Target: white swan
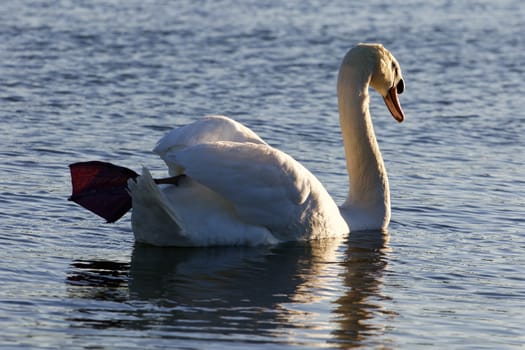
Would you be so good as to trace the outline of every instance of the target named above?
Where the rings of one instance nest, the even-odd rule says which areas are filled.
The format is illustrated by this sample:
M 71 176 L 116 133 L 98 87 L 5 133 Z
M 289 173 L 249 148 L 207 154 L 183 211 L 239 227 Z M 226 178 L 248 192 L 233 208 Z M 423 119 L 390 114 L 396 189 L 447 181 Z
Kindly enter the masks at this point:
M 340 119 L 349 176 L 350 190 L 344 204 L 338 207 L 315 176 L 290 156 L 270 146 L 248 128 L 226 117 L 212 116 L 173 130 L 160 140 L 154 150 L 168 164 L 170 176 L 182 175 L 172 184 L 156 185 L 146 168 L 136 182 L 131 179 L 128 184 L 132 198 L 132 227 L 137 241 L 162 246 L 192 246 L 254 244 L 270 244 L 282 241 L 314 239 L 348 234 L 350 231 L 384 229 L 390 221 L 390 203 L 388 179 L 370 118 L 368 89 L 370 85 L 382 95 L 390 112 L 397 121 L 402 122 L 404 117 L 397 95 L 403 92 L 404 84 L 398 62 L 381 44 L 361 44 L 348 51 L 340 66 L 337 89 Z

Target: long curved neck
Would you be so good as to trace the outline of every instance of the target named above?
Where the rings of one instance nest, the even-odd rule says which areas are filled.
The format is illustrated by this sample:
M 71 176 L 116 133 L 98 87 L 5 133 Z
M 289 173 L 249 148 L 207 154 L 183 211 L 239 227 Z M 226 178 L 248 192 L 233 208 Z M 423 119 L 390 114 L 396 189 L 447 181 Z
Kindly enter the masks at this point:
M 384 164 L 375 135 L 369 111 L 369 99 L 368 90 L 371 77 L 371 73 L 361 67 L 354 67 L 344 63 L 340 69 L 338 81 L 338 103 L 341 127 L 350 187 L 345 203 L 341 206 L 341 212 L 350 225 L 351 230 L 377 229 L 386 228 L 390 219 L 390 201 L 388 180 Z

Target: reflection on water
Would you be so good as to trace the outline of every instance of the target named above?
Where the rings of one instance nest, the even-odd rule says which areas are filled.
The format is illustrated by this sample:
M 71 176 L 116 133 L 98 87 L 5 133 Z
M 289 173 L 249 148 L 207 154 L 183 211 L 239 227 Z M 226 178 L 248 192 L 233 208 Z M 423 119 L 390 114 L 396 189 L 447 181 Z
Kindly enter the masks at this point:
M 130 330 L 143 329 L 155 330 L 158 337 L 190 340 L 205 337 L 228 341 L 319 344 L 332 342 L 347 347 L 352 344 L 361 345 L 383 329 L 374 319 L 378 313 L 389 314 L 387 310 L 380 310 L 376 302 L 385 298 L 381 291 L 381 279 L 386 263 L 386 245 L 388 236 L 379 232 L 368 232 L 364 234 L 352 234 L 349 239 L 313 242 L 309 244 L 293 243 L 270 247 L 161 248 L 136 244 L 129 264 L 109 261 L 75 261 L 71 264 L 67 281 L 69 297 L 95 300 L 99 303 L 89 303 L 68 320 L 74 328 L 118 328 Z M 323 321 L 318 319 L 324 315 L 316 311 L 316 306 L 334 303 L 332 319 Z
M 375 232 L 355 232 L 350 235 L 345 253 L 344 270 L 342 275 L 345 292 L 336 301 L 337 306 L 334 312 L 337 316 L 338 327 L 333 333 L 341 343 L 348 343 L 358 346 L 362 345 L 362 341 L 368 337 L 381 333 L 385 324 L 391 324 L 391 318 L 388 322 L 382 322 L 382 318 L 386 316 L 392 318 L 395 314 L 381 307 L 381 301 L 388 298 L 381 291 L 383 274 L 387 264 L 387 254 L 389 250 L 387 246 L 389 235 L 380 231 Z M 384 337 L 382 341 L 384 346 Z

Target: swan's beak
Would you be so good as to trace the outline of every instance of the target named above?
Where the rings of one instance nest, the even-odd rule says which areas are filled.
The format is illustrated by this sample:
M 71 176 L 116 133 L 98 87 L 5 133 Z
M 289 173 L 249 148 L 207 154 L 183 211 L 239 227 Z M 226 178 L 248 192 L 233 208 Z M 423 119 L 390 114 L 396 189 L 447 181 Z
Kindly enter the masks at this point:
M 404 113 L 401 107 L 398 96 L 398 87 L 396 86 L 392 86 L 394 87 L 390 88 L 387 94 L 384 98 L 385 103 L 391 114 L 394 118 L 396 120 L 401 123 L 404 119 Z

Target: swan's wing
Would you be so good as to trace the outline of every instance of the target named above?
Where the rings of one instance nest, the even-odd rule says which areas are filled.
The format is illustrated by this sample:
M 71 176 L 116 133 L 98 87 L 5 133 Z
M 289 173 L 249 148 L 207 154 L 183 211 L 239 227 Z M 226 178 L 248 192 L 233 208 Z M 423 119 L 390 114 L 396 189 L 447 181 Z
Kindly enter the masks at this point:
M 246 142 L 258 144 L 266 144 L 261 138 L 250 129 L 239 123 L 229 118 L 222 116 L 209 116 L 195 122 L 172 130 L 160 139 L 153 151 L 159 155 L 167 163 L 171 176 L 180 174 L 181 170 L 169 163 L 166 159 L 166 154 L 172 154 L 188 147 L 194 146 L 199 144 L 220 141 L 229 141 L 242 143 Z
M 219 194 L 232 203 L 237 213 L 242 220 L 252 224 L 268 227 L 273 231 L 286 230 L 292 223 L 297 221 L 311 190 L 311 173 L 291 157 L 280 151 L 265 144 L 243 143 L 224 141 L 200 144 L 186 148 L 178 152 L 169 152 L 164 156 L 170 166 L 174 165 L 183 169 L 185 174 Z

